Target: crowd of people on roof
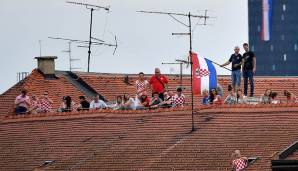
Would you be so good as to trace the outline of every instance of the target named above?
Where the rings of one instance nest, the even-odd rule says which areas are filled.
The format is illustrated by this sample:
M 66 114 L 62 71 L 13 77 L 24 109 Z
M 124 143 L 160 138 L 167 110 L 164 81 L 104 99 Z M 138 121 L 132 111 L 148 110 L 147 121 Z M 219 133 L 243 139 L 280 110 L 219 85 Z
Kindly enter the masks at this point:
M 282 101 L 277 99 L 277 97 L 278 93 L 273 91 L 270 89 L 266 89 L 264 93 L 258 98 L 248 97 L 244 95 L 241 89 L 234 90 L 231 85 L 228 85 L 228 94 L 223 101 L 221 96 L 216 89 L 212 89 L 209 95 L 208 90 L 203 90 L 202 96 L 203 94 L 202 103 L 203 105 L 214 104 L 223 104 L 221 103 L 228 104 L 258 104 L 256 103 L 263 104 L 277 104 L 282 103 Z M 283 94 L 286 98 L 285 104 L 286 103 L 298 103 L 298 99 L 295 94 L 292 93 L 287 90 L 283 90 Z
M 112 104 L 106 102 L 102 100 L 98 94 L 94 96 L 92 101 L 90 103 L 85 96 L 79 96 L 79 103 L 75 103 L 70 96 L 63 96 L 61 104 L 58 109 L 53 109 L 53 101 L 48 97 L 49 92 L 45 91 L 41 97 L 37 97 L 33 94 L 31 98 L 27 95 L 27 90 L 22 90 L 20 95 L 16 97 L 15 102 L 15 110 L 16 114 L 34 113 L 59 112 L 66 112 L 86 110 L 106 109 L 121 110 L 128 110 L 160 108 L 172 108 L 183 107 L 185 104 L 185 97 L 183 93 L 183 88 L 179 86 L 176 90 L 176 93 L 168 90 L 168 80 L 165 76 L 161 74 L 159 68 L 155 68 L 155 74 L 151 77 L 149 81 L 144 78 L 144 73 L 140 71 L 138 80 L 135 81 L 136 92 L 135 96 L 131 96 L 126 93 L 122 96 L 120 95 L 116 97 L 116 102 Z M 149 96 L 148 92 L 152 92 L 151 96 Z
M 96 95 L 90 103 L 83 95 L 79 97 L 79 103 L 75 103 L 70 96 L 64 96 L 59 109 L 53 109 L 53 101 L 48 96 L 49 92 L 45 91 L 42 97 L 37 98 L 34 94 L 30 99 L 25 90 L 22 91 L 20 95 L 16 97 L 15 102 L 16 110 L 14 111 L 18 114 L 27 113 L 41 113 L 55 111 L 61 112 L 100 109 L 129 110 L 165 107 L 184 107 L 186 99 L 183 93 L 183 87 L 178 87 L 175 94 L 168 89 L 168 79 L 161 73 L 159 68 L 155 68 L 155 74 L 151 77 L 149 81 L 144 78 L 144 73 L 140 71 L 138 80 L 135 83 L 136 91 L 135 95 L 131 96 L 127 94 L 117 96 L 114 104 L 107 103 L 101 99 L 99 95 Z M 217 84 L 217 87 L 210 90 L 202 90 L 202 105 L 217 104 L 250 104 L 253 97 L 254 103 L 269 104 L 277 104 L 282 102 L 276 98 L 278 94 L 270 89 L 266 89 L 260 99 L 254 98 L 254 81 L 253 77 L 256 70 L 256 58 L 253 52 L 249 50 L 248 44 L 244 42 L 243 48 L 246 52 L 242 55 L 239 53 L 240 49 L 237 45 L 234 49 L 234 52 L 226 63 L 219 66 L 223 67 L 232 63 L 231 72 L 231 79 L 232 85 L 228 85 L 228 95 L 224 98 L 222 85 Z M 284 90 L 284 97 L 286 95 L 287 103 L 298 102 L 298 100 L 295 95 L 287 90 Z M 244 82 L 243 84 L 244 92 L 240 89 L 241 77 L 241 71 L 242 73 Z M 247 98 L 248 90 L 248 80 L 250 85 L 250 96 Z M 152 92 L 151 96 L 148 92 Z

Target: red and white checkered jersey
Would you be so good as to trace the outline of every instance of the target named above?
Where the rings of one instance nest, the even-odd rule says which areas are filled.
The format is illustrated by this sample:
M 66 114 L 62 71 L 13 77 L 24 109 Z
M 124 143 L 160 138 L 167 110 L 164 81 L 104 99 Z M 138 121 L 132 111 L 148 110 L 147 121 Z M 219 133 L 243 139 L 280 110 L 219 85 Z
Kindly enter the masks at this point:
M 178 96 L 178 94 L 174 94 L 176 95 L 173 97 L 173 107 L 179 107 L 184 105 L 185 101 L 185 97 L 182 93 L 181 96 Z
M 149 84 L 150 83 L 146 80 L 142 81 L 138 80 L 136 80 L 136 81 L 135 85 L 136 83 L 137 94 L 145 92 L 146 93 L 147 88 Z
M 232 164 L 233 166 L 236 170 L 234 171 L 243 171 L 243 170 L 247 165 L 247 163 L 244 159 L 240 158 L 238 159 L 233 160 Z
M 49 100 L 45 99 L 40 99 L 39 102 L 39 106 L 38 104 L 39 108 L 40 109 L 44 111 L 49 112 L 50 112 L 50 111 L 52 108 L 52 106 Z
M 38 106 L 39 105 L 37 100 L 31 100 L 31 105 L 33 108 L 37 108 Z

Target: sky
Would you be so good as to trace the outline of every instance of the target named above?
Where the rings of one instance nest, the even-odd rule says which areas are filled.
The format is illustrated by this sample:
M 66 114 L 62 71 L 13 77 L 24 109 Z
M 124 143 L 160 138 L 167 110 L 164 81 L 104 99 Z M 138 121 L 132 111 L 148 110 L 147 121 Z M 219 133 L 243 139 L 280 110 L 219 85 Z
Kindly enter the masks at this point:
M 93 36 L 108 43 L 115 44 L 114 38 L 116 34 L 118 45 L 115 55 L 113 55 L 114 48 L 106 46 L 92 46 L 90 72 L 113 73 L 138 73 L 142 71 L 146 74 L 153 74 L 154 68 L 159 67 L 162 73 L 179 74 L 179 65 L 163 65 L 162 62 L 173 62 L 177 59 L 186 59 L 189 51 L 189 36 L 172 36 L 172 33 L 182 33 L 187 32 L 188 28 L 177 22 L 168 15 L 149 14 L 135 12 L 140 10 L 179 13 L 190 13 L 196 15 L 204 15 L 204 10 L 208 10 L 207 15 L 211 17 L 204 27 L 202 19 L 192 18 L 193 32 L 193 51 L 204 57 L 219 63 L 223 63 L 227 61 L 232 53 L 235 46 L 239 46 L 248 41 L 248 17 L 247 0 L 146 0 L 72 0 L 101 6 L 110 6 L 110 11 L 96 10 L 93 14 Z M 0 69 L 0 94 L 4 92 L 17 83 L 17 72 L 30 72 L 37 67 L 37 62 L 33 57 L 42 56 L 57 56 L 56 65 L 56 70 L 69 70 L 69 54 L 63 51 L 68 50 L 68 41 L 50 39 L 47 37 L 58 37 L 83 40 L 88 40 L 89 34 L 90 11 L 84 6 L 69 4 L 62 0 L 28 0 L 24 1 L 14 0 L 0 0 L 0 35 L 1 39 L 0 44 L 1 58 Z M 80 59 L 72 62 L 75 71 L 87 71 L 87 48 L 77 47 L 83 44 L 71 43 L 72 58 Z M 230 74 L 227 70 L 217 67 L 218 75 L 225 75 Z M 184 23 L 188 23 L 188 17 L 176 17 Z M 184 67 L 183 73 L 190 73 L 189 68 Z

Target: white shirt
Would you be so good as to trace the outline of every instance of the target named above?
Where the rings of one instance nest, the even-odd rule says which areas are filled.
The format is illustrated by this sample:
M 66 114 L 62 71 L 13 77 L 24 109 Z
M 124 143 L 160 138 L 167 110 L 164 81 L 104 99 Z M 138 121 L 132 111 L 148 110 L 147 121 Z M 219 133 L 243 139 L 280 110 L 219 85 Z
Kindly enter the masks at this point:
M 95 102 L 94 100 L 92 101 L 91 101 L 90 105 L 90 109 L 95 109 L 106 108 L 107 106 L 105 102 L 101 100 L 98 100 L 98 102 Z

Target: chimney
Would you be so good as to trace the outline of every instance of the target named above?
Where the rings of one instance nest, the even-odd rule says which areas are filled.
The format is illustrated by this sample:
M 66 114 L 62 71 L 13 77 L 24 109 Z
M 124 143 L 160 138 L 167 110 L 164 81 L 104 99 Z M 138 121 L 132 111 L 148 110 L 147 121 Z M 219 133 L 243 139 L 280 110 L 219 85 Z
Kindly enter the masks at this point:
M 37 59 L 38 66 L 38 70 L 40 70 L 43 74 L 45 77 L 46 78 L 55 78 L 55 61 L 53 60 L 57 59 L 57 56 L 38 56 L 40 57 L 35 57 L 35 59 Z

